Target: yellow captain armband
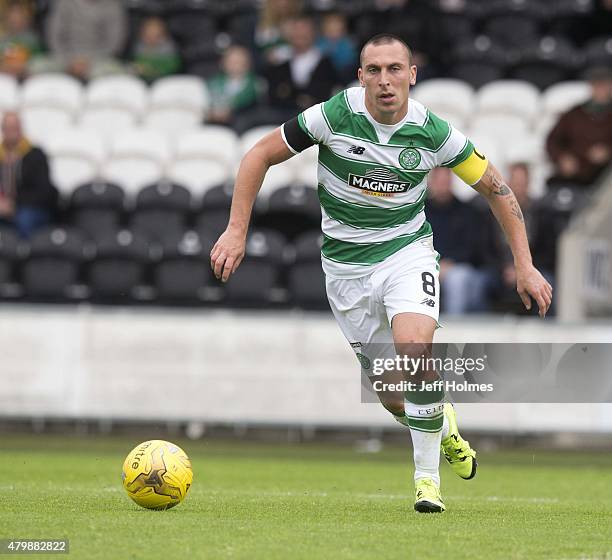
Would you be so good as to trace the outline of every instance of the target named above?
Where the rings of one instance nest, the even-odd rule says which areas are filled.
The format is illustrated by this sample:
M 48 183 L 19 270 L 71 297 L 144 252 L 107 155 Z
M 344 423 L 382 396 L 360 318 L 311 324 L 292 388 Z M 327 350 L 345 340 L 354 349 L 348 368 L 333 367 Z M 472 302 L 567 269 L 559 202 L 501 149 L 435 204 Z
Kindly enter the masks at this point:
M 454 173 L 467 184 L 471 186 L 475 185 L 483 176 L 488 166 L 488 161 L 486 157 L 474 149 L 472 153 L 461 163 L 451 168 Z

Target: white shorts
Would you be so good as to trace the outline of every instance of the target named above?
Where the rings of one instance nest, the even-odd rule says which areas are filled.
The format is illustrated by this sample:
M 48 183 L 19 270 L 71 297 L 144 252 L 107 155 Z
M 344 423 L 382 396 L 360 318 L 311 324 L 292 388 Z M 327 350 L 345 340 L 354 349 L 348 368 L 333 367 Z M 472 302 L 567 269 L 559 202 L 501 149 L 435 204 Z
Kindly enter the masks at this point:
M 331 309 L 344 335 L 363 364 L 362 348 L 369 346 L 368 359 L 392 357 L 395 355 L 391 326 L 394 316 L 400 313 L 407 312 L 428 315 L 438 322 L 440 298 L 438 254 L 433 247 L 433 241 L 431 237 L 414 242 L 376 266 L 372 273 L 358 278 L 348 279 L 326 277 L 326 290 Z

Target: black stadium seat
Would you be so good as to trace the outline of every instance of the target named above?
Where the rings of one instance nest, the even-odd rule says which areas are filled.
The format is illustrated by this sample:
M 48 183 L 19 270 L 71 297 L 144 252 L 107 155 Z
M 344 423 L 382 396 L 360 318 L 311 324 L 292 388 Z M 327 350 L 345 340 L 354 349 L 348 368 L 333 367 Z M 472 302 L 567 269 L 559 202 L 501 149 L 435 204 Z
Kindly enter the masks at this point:
M 70 222 L 76 227 L 82 230 L 91 237 L 95 238 L 100 234 L 118 229 L 123 216 L 125 200 L 125 194 L 119 185 L 99 181 L 79 186 L 72 194 L 69 205 Z
M 154 283 L 158 299 L 163 302 L 194 302 L 206 299 L 206 287 L 210 286 L 213 280 L 213 276 L 210 264 L 210 253 L 215 239 L 209 234 L 200 234 L 190 230 L 174 236 L 167 236 L 162 242 L 162 250 L 163 254 L 160 261 L 156 265 L 153 273 Z
M 239 268 L 226 285 L 225 291 L 228 302 L 243 305 L 250 305 L 267 306 L 272 303 L 281 302 L 286 299 L 279 287 L 279 283 L 283 266 L 286 241 L 282 235 L 274 231 L 259 230 L 255 229 L 248 235 L 246 247 L 246 254 Z
M 22 268 L 22 281 L 26 297 L 37 299 L 46 299 L 59 300 L 80 298 L 85 294 L 79 289 L 82 264 L 92 256 L 90 248 L 81 232 L 77 230 L 51 226 L 34 234 L 30 241 L 28 257 Z
M 254 222 L 257 227 L 277 230 L 289 239 L 293 239 L 298 235 L 319 226 L 321 221 L 320 205 L 316 189 L 308 186 L 287 186 L 274 191 L 269 197 L 266 211 L 258 214 Z
M 138 232 L 150 239 L 159 240 L 167 231 L 184 231 L 191 209 L 192 200 L 190 191 L 182 186 L 168 182 L 161 182 L 146 187 L 139 192 L 136 199 L 135 207 L 130 223 L 133 230 Z
M 214 187 L 206 191 L 202 200 L 201 210 L 196 220 L 196 227 L 197 231 L 209 231 L 213 236 L 217 236 L 224 231 L 227 226 L 232 198 L 232 185 L 223 185 L 225 186 Z
M 13 229 L 6 227 L 0 227 L 0 298 L 10 298 L 20 296 L 22 291 L 17 281 L 17 269 L 21 253 L 21 249 L 22 245 L 17 234 Z
M 96 259 L 90 264 L 86 275 L 93 299 L 110 300 L 141 300 L 150 299 L 150 291 L 146 288 L 147 269 L 153 258 L 149 244 L 143 236 L 129 230 L 119 230 L 105 234 L 96 240 Z
M 308 309 L 329 309 L 325 286 L 325 277 L 322 270 L 320 250 L 322 241 L 322 234 L 319 229 L 302 234 L 295 242 L 295 260 L 289 271 L 288 282 L 289 290 L 292 302 L 300 307 Z

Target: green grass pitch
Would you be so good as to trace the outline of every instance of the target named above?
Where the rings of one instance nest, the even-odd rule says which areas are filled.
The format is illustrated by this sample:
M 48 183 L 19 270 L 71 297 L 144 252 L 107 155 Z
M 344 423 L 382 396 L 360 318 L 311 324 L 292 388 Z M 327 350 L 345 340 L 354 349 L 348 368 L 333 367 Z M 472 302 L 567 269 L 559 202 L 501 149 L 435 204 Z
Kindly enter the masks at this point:
M 320 445 L 268 445 L 248 443 L 189 442 L 171 438 L 191 455 L 195 481 L 185 502 L 166 512 L 146 511 L 131 502 L 121 487 L 120 475 L 124 456 L 139 440 L 110 438 L 13 437 L 0 436 L 0 538 L 70 538 L 70 558 L 113 559 L 290 559 L 483 559 L 612 559 L 612 461 L 609 454 L 526 452 L 481 454 L 479 474 L 474 481 L 460 481 L 445 464 L 442 468 L 443 492 L 448 511 L 440 516 L 414 513 L 409 444 L 404 448 L 388 448 L 377 454 L 361 454 L 348 447 Z

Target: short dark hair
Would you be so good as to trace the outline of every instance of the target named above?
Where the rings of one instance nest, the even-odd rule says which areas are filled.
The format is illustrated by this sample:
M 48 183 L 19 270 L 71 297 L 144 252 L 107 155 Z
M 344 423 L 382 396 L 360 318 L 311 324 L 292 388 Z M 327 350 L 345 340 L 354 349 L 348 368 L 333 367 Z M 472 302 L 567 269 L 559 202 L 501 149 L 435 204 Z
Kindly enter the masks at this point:
M 360 68 L 362 65 L 363 57 L 366 47 L 370 45 L 374 45 L 389 44 L 394 42 L 398 42 L 405 47 L 408 54 L 409 65 L 411 64 L 412 58 L 412 52 L 410 48 L 406 42 L 402 39 L 394 34 L 388 33 L 381 33 L 374 36 L 367 41 L 363 46 L 360 53 Z

